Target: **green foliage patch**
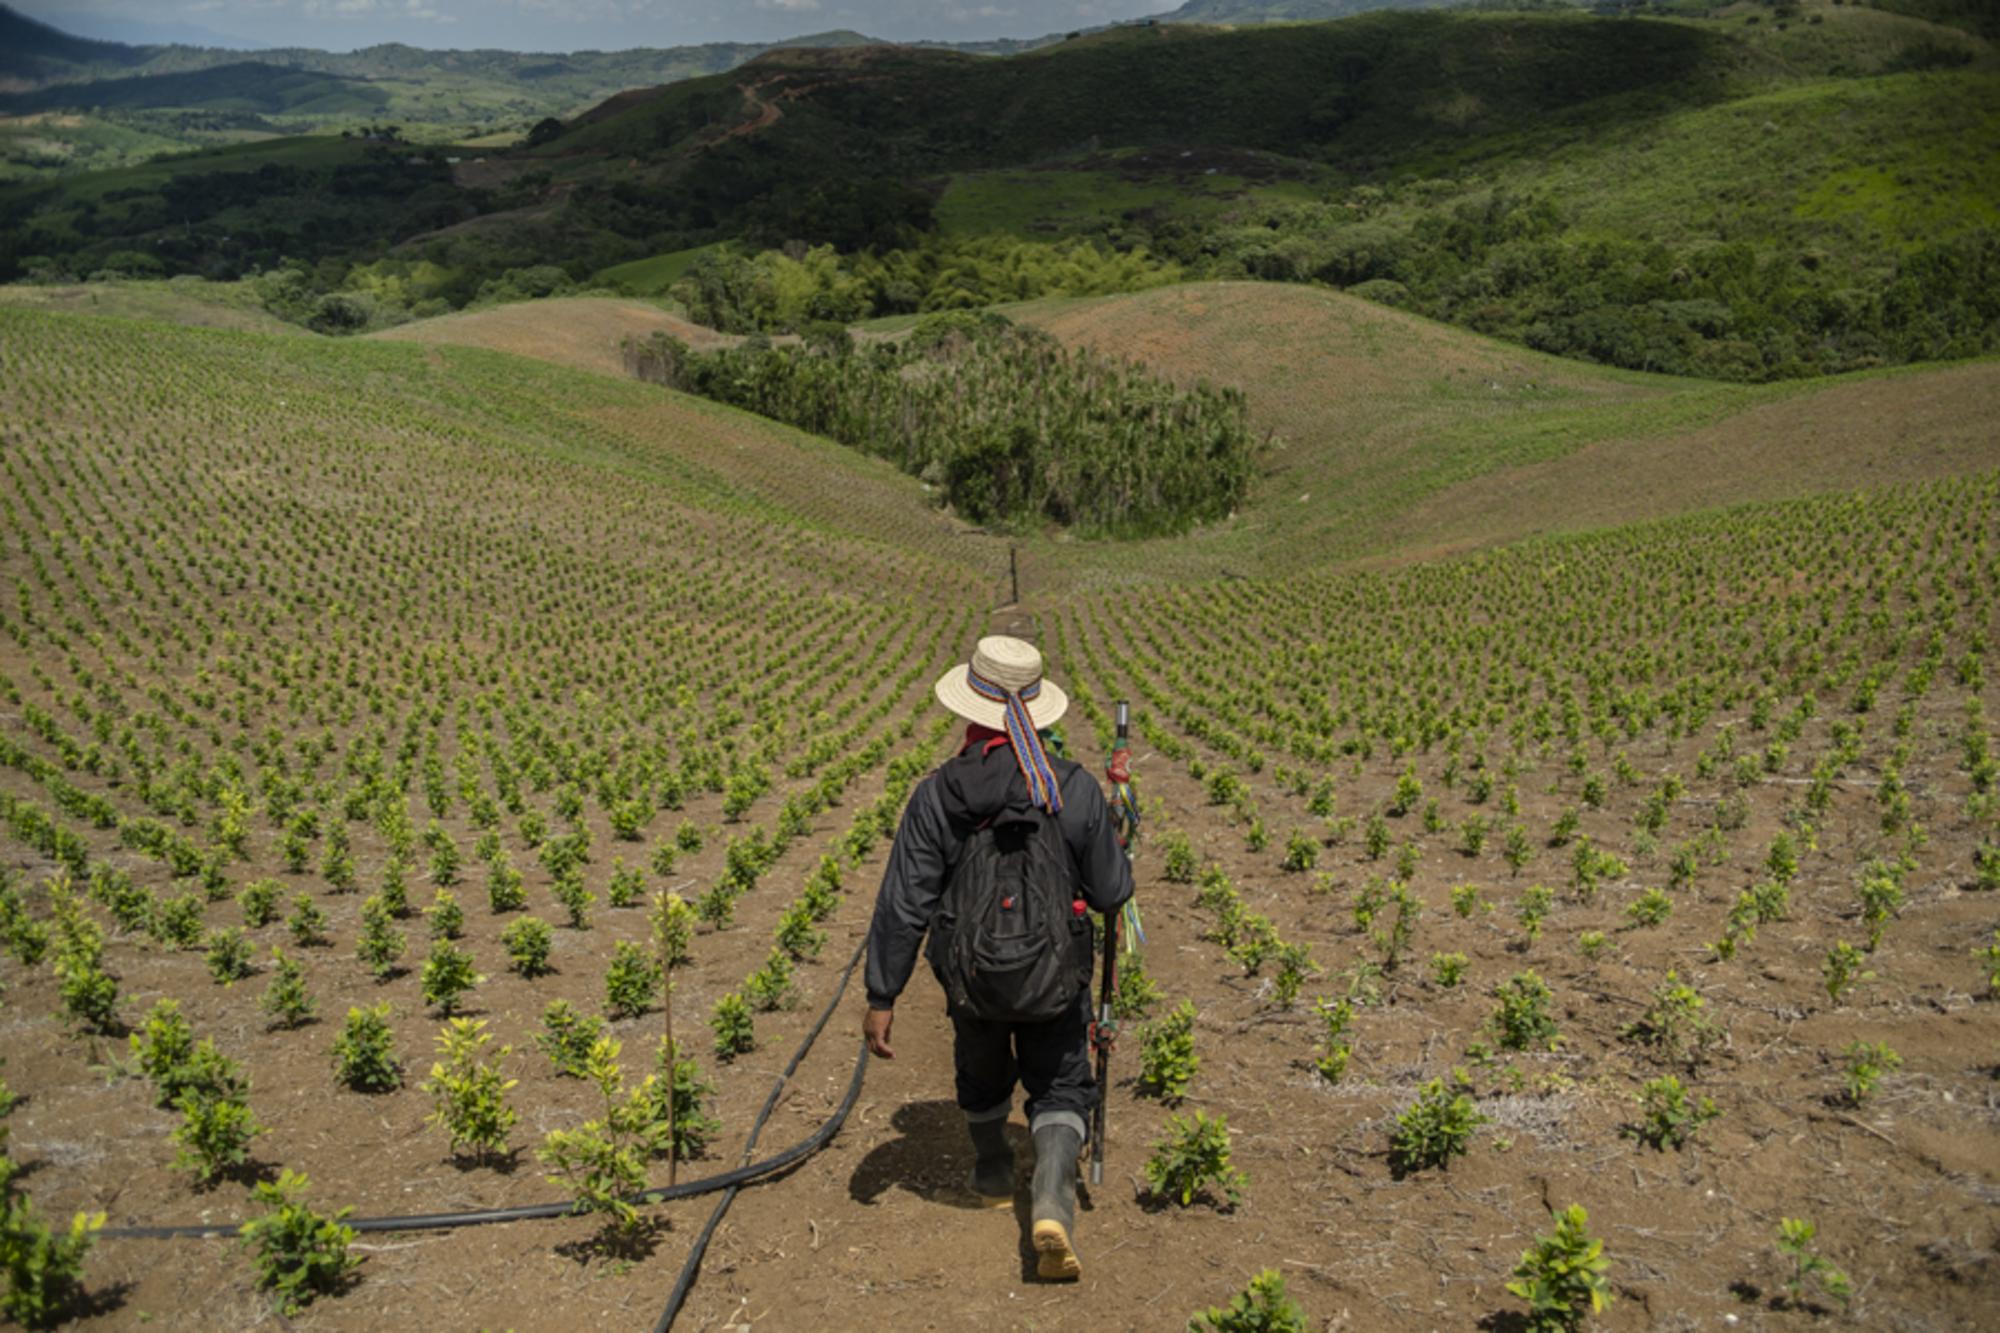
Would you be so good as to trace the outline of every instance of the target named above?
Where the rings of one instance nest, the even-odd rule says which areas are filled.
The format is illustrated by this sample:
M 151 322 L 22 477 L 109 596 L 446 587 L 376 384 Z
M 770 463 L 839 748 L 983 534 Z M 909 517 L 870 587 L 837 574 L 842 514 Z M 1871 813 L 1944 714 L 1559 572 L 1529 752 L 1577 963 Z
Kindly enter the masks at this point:
M 251 1191 L 256 1201 L 267 1206 L 266 1213 L 241 1225 L 241 1241 L 252 1252 L 257 1271 L 257 1285 L 274 1293 L 281 1315 L 295 1316 L 318 1296 L 339 1291 L 362 1258 L 350 1250 L 356 1231 L 342 1222 L 352 1209 L 342 1208 L 329 1216 L 316 1212 L 301 1200 L 310 1183 L 307 1175 L 283 1169 L 275 1181 L 258 1182 Z
M 937 487 L 942 499 L 974 522 L 1024 523 L 1045 520 L 1096 532 L 1172 531 L 1222 516 L 1239 501 L 1248 483 L 1255 445 L 1240 394 L 1227 389 L 1173 387 L 1130 365 L 1062 347 L 1046 336 L 999 318 L 938 317 L 921 323 L 905 340 L 852 345 L 845 334 L 820 347 L 745 346 L 702 353 L 662 334 L 627 353 L 640 376 L 754 411 L 886 457 Z

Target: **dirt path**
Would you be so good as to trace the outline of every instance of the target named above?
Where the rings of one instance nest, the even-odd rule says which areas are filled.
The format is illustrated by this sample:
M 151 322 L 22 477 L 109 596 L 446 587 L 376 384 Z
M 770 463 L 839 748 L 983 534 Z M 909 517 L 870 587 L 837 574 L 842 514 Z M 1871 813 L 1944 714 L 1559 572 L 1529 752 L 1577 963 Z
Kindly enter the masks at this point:
M 766 100 L 761 91 L 772 83 L 781 81 L 781 76 L 773 76 L 741 87 L 746 102 L 756 110 L 753 118 L 726 131 L 715 141 L 719 143 L 733 138 L 754 133 L 776 123 L 782 118 L 782 111 L 775 100 Z

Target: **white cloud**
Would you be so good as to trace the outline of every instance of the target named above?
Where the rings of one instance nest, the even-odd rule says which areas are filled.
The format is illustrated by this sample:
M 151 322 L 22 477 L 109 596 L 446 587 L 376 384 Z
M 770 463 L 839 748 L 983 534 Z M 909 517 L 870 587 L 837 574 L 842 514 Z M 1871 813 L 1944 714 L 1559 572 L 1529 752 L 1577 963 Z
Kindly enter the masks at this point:
M 754 0 L 755 8 L 797 13 L 819 10 L 821 0 Z
M 1014 17 L 1019 11 L 1014 7 L 987 3 L 976 5 L 950 5 L 938 11 L 938 16 L 947 22 L 960 25 Z
M 376 13 L 381 7 L 381 0 L 302 0 L 300 7 L 307 18 L 338 18 L 351 19 Z

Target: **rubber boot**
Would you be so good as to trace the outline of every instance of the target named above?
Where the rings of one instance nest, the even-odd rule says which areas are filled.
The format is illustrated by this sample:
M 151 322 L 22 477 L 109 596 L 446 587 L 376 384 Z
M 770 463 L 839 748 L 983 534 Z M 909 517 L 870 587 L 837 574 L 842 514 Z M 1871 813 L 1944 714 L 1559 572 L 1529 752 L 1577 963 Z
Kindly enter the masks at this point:
M 968 1182 L 969 1188 L 984 1206 L 998 1208 L 1011 1207 L 1015 1190 L 1015 1159 L 1005 1135 L 1007 1121 L 1004 1117 L 967 1122 L 976 1157 Z
M 1033 1136 L 1037 1156 L 1033 1180 L 1032 1243 L 1038 1257 L 1038 1276 L 1046 1280 L 1075 1280 L 1080 1276 L 1081 1266 L 1073 1245 L 1077 1166 L 1084 1135 L 1067 1121 L 1036 1125 Z

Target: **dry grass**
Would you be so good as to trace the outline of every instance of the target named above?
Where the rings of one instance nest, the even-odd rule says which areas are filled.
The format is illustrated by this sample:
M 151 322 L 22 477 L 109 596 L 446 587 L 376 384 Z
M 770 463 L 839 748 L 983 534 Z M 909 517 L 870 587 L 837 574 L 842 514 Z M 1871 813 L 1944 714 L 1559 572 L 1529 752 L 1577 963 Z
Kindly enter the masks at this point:
M 1768 386 L 1740 386 L 1630 373 L 1554 358 L 1331 291 L 1281 284 L 1204 282 L 1109 298 L 1031 302 L 1010 312 L 1068 342 L 1136 359 L 1182 382 L 1203 379 L 1243 389 L 1256 425 L 1274 437 L 1263 474 L 1242 514 L 1189 538 L 1112 545 L 1026 537 L 1042 588 L 1429 557 L 1548 532 L 1609 526 L 1734 503 L 1963 473 L 1993 463 L 1992 424 L 2000 397 L 2000 361 Z M 497 307 L 422 321 L 374 336 L 395 341 L 475 346 L 622 377 L 621 340 L 662 330 L 701 348 L 735 341 L 638 300 L 576 297 Z
M 1697 429 L 1641 440 L 1629 436 L 1600 440 L 1560 460 L 1506 470 L 1439 492 L 1407 512 L 1408 529 L 1435 544 L 1494 541 L 1533 532 L 1615 526 L 1671 512 L 1939 477 L 1989 468 L 2000 455 L 1993 426 L 2000 403 L 2000 362 L 1982 362 L 1831 382 L 1803 396 L 1748 407 Z
M 1607 526 L 1755 499 L 1775 499 L 1873 483 L 1950 475 L 1991 465 L 2000 362 L 1764 386 L 1741 386 L 1616 371 L 1543 355 L 1330 291 L 1271 283 L 1188 284 L 1117 298 L 1029 303 L 1012 312 L 1065 340 L 1138 359 L 1178 379 L 1204 378 L 1243 389 L 1255 423 L 1276 437 L 1263 477 L 1244 515 L 1195 541 L 1064 557 L 1064 564 L 1099 575 L 1275 572 L 1306 565 L 1436 553 L 1554 531 Z
M 624 338 L 643 338 L 655 332 L 667 332 L 701 349 L 729 340 L 713 331 L 678 318 L 649 303 L 620 298 L 573 297 L 543 300 L 462 312 L 400 326 L 372 336 L 386 340 L 480 347 L 534 358 L 566 367 L 622 376 L 625 371 L 619 346 Z

